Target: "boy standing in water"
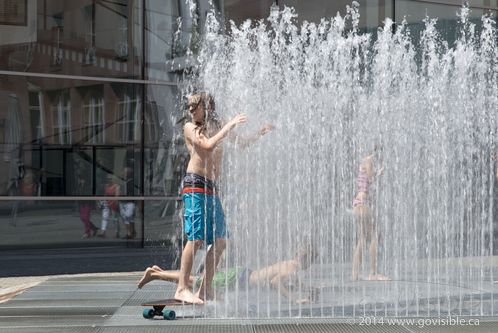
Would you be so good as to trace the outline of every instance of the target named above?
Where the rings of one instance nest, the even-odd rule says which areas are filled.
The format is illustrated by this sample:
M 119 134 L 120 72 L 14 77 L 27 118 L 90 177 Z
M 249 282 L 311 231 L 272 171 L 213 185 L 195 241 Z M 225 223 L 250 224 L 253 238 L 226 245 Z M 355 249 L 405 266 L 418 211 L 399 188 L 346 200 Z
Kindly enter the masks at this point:
M 188 303 L 201 304 L 207 299 L 213 299 L 212 281 L 215 269 L 226 246 L 226 228 L 223 211 L 215 183 L 219 176 L 223 151 L 220 143 L 237 125 L 247 122 L 246 114 L 239 114 L 224 125 L 222 125 L 215 111 L 215 105 L 213 97 L 205 93 L 193 94 L 188 99 L 188 110 L 192 120 L 184 125 L 183 132 L 190 158 L 187 168 L 187 174 L 183 180 L 184 228 L 187 238 L 187 242 L 182 253 L 179 278 L 175 299 Z M 195 296 L 189 288 L 189 279 L 195 253 L 204 242 L 211 246 L 206 255 L 202 282 L 198 291 Z M 274 127 L 266 125 L 259 132 L 260 136 L 265 134 Z

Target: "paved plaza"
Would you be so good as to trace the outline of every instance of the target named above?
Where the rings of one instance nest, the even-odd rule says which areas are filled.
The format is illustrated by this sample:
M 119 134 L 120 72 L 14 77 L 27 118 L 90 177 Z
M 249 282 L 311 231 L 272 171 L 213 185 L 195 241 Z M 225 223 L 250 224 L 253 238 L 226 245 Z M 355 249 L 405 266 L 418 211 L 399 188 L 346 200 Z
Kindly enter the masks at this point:
M 374 324 L 368 322 L 368 317 L 355 319 L 347 318 L 325 318 L 313 319 L 305 317 L 310 313 L 302 312 L 303 318 L 223 319 L 208 319 L 212 315 L 221 316 L 216 312 L 217 304 L 208 304 L 202 307 L 185 306 L 176 308 L 178 318 L 174 321 L 168 321 L 161 318 L 145 319 L 141 316 L 144 308 L 140 305 L 143 301 L 161 297 L 171 297 L 174 290 L 174 285 L 155 281 L 142 290 L 137 290 L 136 283 L 141 273 L 116 273 L 112 274 L 93 274 L 66 276 L 55 276 L 47 279 L 11 299 L 0 304 L 0 332 L 165 332 L 342 332 L 498 332 L 498 324 L 493 317 L 471 317 L 480 321 L 478 326 L 451 325 L 425 325 L 424 321 L 388 323 Z M 227 308 L 220 305 L 221 310 Z
M 451 286 L 437 286 L 419 282 L 401 281 L 379 282 L 362 281 L 358 282 L 342 281 L 337 277 L 314 282 L 321 288 L 318 300 L 314 304 L 299 306 L 288 303 L 272 290 L 262 295 L 256 291 L 246 292 L 234 292 L 226 294 L 223 301 L 211 302 L 203 306 L 180 306 L 174 308 L 178 318 L 172 322 L 161 318 L 145 319 L 142 315 L 144 309 L 141 305 L 144 301 L 173 297 L 175 284 L 154 280 L 142 289 L 137 289 L 136 285 L 142 273 L 138 271 L 120 272 L 8 277 L 0 278 L 0 332 L 164 332 L 398 332 L 498 332 L 498 320 L 494 315 L 498 306 L 498 286 L 490 281 L 475 281 L 474 288 Z M 144 257 L 144 262 L 156 260 L 154 251 L 138 248 L 128 259 L 138 261 Z M 481 269 L 476 258 L 467 258 L 458 264 L 471 274 L 471 269 Z M 497 257 L 488 257 L 482 260 L 490 274 L 496 277 Z M 95 267 L 116 260 L 126 267 L 122 257 L 110 253 L 107 258 L 96 259 Z M 69 255 L 52 256 L 53 266 Z M 83 259 L 73 252 L 70 257 L 77 265 Z M 449 312 L 458 323 L 445 321 Z M 2 258 L 1 262 L 15 259 L 13 255 Z M 39 259 L 43 261 L 47 254 L 42 254 Z M 442 297 L 435 297 L 438 289 Z

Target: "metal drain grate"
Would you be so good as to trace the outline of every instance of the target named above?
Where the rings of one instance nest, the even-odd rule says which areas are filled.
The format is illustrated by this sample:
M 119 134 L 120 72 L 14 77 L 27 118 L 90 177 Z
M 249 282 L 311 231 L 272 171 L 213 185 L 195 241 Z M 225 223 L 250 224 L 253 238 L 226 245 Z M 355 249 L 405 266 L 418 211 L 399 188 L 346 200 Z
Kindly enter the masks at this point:
M 123 303 L 123 306 L 139 306 L 143 303 L 147 301 L 154 300 L 158 300 L 162 299 L 173 298 L 176 290 L 174 287 L 167 287 L 159 289 L 151 290 L 146 291 L 142 290 L 134 292 L 131 296 L 127 301 Z
M 450 326 L 438 326 L 430 325 L 432 326 L 419 327 L 414 325 L 406 326 L 410 330 L 415 333 L 466 333 L 470 332 L 475 333 L 494 333 L 498 332 L 498 322 L 486 322 L 480 321 L 479 325 L 473 326 L 458 326 L 454 325 Z
M 11 317 L 14 316 L 22 316 L 28 314 L 31 316 L 51 316 L 55 317 L 68 316 L 100 316 L 111 315 L 120 307 L 83 306 L 62 306 L 40 307 L 29 307 L 25 306 L 21 307 L 8 307 L 0 308 L 0 317 L 7 316 Z
M 411 333 L 411 331 L 401 326 L 366 326 L 352 325 L 344 323 L 309 323 L 303 324 L 295 323 L 291 324 L 281 323 L 282 324 L 260 325 L 254 325 L 254 333 L 296 333 L 300 332 L 313 333 L 328 333 L 330 332 L 341 333 Z
M 2 333 L 38 333 L 42 332 L 59 333 L 98 333 L 100 328 L 94 327 L 85 327 L 71 326 L 73 327 L 67 326 L 69 327 L 22 327 L 2 328 Z
M 249 325 L 245 326 L 235 325 L 211 325 L 207 324 L 201 325 L 181 325 L 170 324 L 166 325 L 162 325 L 158 327 L 153 327 L 149 326 L 145 327 L 105 327 L 98 333 L 140 333 L 144 332 L 151 333 L 162 333 L 166 332 L 171 333 L 190 333 L 194 332 L 215 333 L 253 333 L 252 327 Z

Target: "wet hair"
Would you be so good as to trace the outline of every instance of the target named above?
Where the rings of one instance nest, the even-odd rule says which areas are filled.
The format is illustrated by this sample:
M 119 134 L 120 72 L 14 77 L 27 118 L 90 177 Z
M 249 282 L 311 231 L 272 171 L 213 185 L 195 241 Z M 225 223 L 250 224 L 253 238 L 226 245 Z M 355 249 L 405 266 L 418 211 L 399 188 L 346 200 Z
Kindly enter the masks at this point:
M 205 117 L 203 123 L 196 123 L 196 129 L 204 133 L 210 137 L 213 132 L 217 132 L 221 127 L 221 123 L 219 119 L 218 115 L 215 110 L 215 101 L 213 96 L 205 92 L 196 93 L 189 96 L 187 105 L 189 113 L 194 110 L 202 103 Z
M 301 267 L 301 269 L 305 269 L 312 265 L 316 260 L 318 257 L 318 252 L 314 246 L 310 243 L 308 243 L 299 247 L 299 248 L 296 254 L 296 258 L 298 261 Z

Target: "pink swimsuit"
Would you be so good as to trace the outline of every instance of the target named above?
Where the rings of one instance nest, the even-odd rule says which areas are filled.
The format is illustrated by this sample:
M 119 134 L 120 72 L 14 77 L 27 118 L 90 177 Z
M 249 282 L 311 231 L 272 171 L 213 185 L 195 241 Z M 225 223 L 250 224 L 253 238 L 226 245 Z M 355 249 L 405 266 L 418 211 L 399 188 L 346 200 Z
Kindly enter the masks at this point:
M 357 180 L 358 188 L 358 192 L 363 192 L 367 195 L 369 191 L 370 181 L 368 175 L 364 172 L 360 171 Z M 354 198 L 353 203 L 353 207 L 355 207 L 359 205 L 367 205 L 368 203 L 368 199 L 361 200 L 356 198 Z

